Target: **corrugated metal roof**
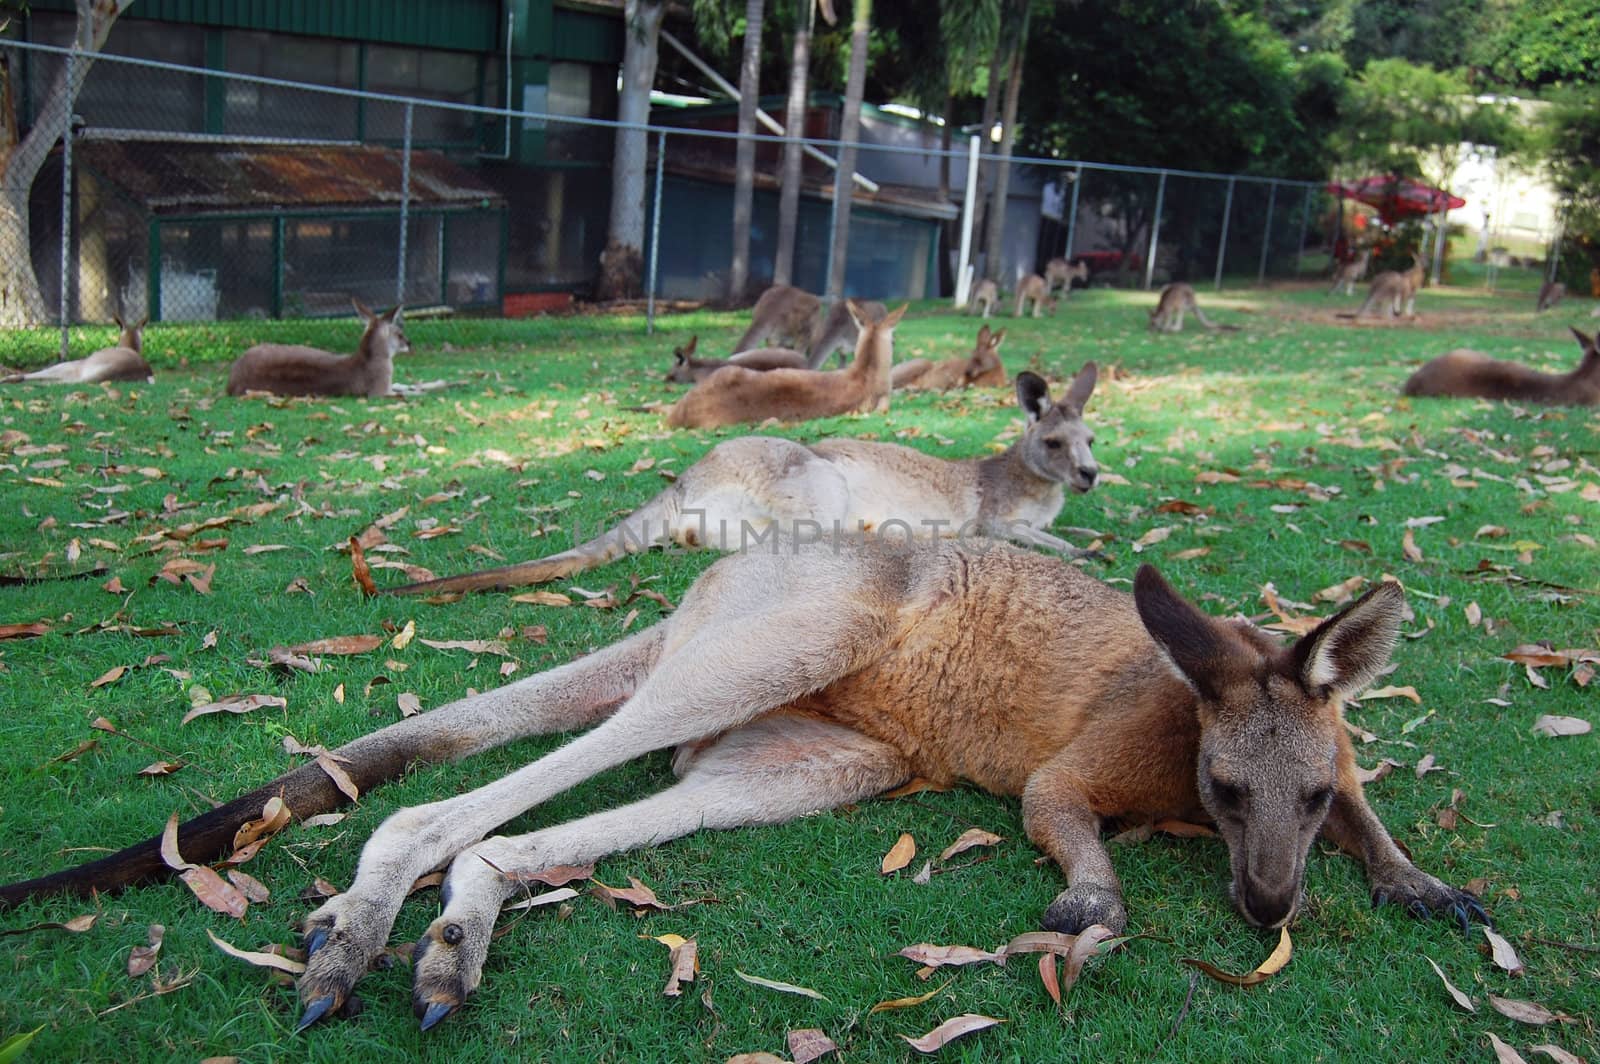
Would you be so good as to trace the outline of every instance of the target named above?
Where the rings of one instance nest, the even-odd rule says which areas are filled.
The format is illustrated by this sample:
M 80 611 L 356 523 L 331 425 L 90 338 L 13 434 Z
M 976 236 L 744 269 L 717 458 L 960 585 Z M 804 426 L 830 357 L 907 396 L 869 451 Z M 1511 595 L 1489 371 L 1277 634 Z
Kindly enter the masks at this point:
M 402 154 L 399 149 L 376 146 L 247 144 L 211 142 L 88 139 L 77 146 L 81 162 L 153 214 L 182 215 L 223 212 L 399 206 L 401 198 Z M 502 206 L 502 196 L 475 174 L 435 151 L 412 151 L 410 199 L 414 206 Z

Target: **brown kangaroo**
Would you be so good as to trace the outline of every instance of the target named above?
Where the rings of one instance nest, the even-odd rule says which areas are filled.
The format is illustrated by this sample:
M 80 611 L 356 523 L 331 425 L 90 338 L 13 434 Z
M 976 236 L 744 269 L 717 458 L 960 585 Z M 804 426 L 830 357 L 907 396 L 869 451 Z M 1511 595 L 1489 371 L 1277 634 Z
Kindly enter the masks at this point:
M 1536 302 L 1536 312 L 1541 313 L 1552 308 L 1562 301 L 1566 293 L 1566 287 L 1564 283 L 1559 281 L 1547 281 L 1541 285 Z
M 1130 596 L 1054 559 L 981 540 L 898 545 L 879 539 L 827 549 L 742 553 L 715 562 L 665 621 L 558 668 L 393 724 L 334 753 L 362 792 L 416 761 L 453 760 L 533 734 L 591 729 L 483 788 L 393 813 L 366 842 L 352 885 L 306 917 L 301 1029 L 339 1010 L 384 948 L 413 881 L 448 864 L 439 913 L 413 950 L 413 1011 L 427 1030 L 458 1009 L 479 984 L 501 906 L 539 872 L 712 829 L 775 824 L 868 798 L 917 776 L 1020 798 L 1026 835 L 1064 872 L 1068 884 L 1041 916 L 1046 929 L 1072 934 L 1097 924 L 1119 933 L 1129 922 L 1118 879 L 1099 831 L 1113 817 L 1211 819 L 1229 849 L 1232 904 L 1252 926 L 1283 927 L 1301 908 L 1308 851 L 1318 835 L 1364 862 L 1373 903 L 1395 903 L 1415 915 L 1489 921 L 1478 899 L 1418 869 L 1384 829 L 1364 797 L 1340 705 L 1381 674 L 1398 636 L 1404 596 L 1398 583 L 1382 583 L 1288 647 L 1243 621 L 1217 621 L 1184 599 L 1149 565 L 1138 569 Z M 491 836 L 495 828 L 607 769 L 656 750 L 675 748 L 676 783 L 656 795 L 518 836 Z M 328 773 L 311 763 L 178 829 L 177 846 L 187 861 L 207 861 L 276 794 L 301 818 L 343 802 Z M 0 889 L 3 905 L 50 892 L 108 890 L 165 871 L 155 839 L 86 866 Z
M 807 357 L 801 352 L 783 348 L 759 348 L 737 353 L 727 360 L 696 358 L 697 336 L 692 336 L 688 343 L 674 350 L 674 364 L 664 380 L 670 383 L 696 383 L 724 366 L 735 365 L 758 371 L 779 368 L 806 368 Z
M 735 353 L 763 346 L 774 340 L 780 346 L 795 349 L 808 349 L 821 308 L 820 298 L 799 288 L 788 285 L 774 285 L 764 290 L 753 307 L 751 324 L 734 346 Z
M 247 350 L 232 364 L 226 394 L 237 396 L 254 391 L 290 396 L 356 396 L 381 397 L 389 394 L 393 387 L 393 357 L 411 351 L 402 323 L 403 307 L 397 306 L 380 316 L 354 298 L 353 305 L 366 324 L 355 355 L 341 356 L 315 348 L 297 345 L 259 344 Z
M 1049 287 L 1044 277 L 1037 274 L 1029 274 L 1019 283 L 1014 304 L 1015 317 L 1022 318 L 1027 303 L 1032 302 L 1032 317 L 1039 318 L 1045 309 L 1053 316 L 1058 306 L 1058 300 L 1049 294 Z
M 1600 355 L 1595 336 L 1586 336 L 1575 328 L 1571 328 L 1584 354 L 1579 366 L 1568 374 L 1547 374 L 1514 362 L 1498 360 L 1470 349 L 1457 349 L 1423 364 L 1403 385 L 1404 395 L 1423 397 L 1476 397 L 1526 401 L 1557 405 L 1589 406 L 1600 405 Z
M 1006 334 L 1004 329 L 994 332 L 985 323 L 980 329 L 974 350 L 970 356 L 933 362 L 926 359 L 914 359 L 895 365 L 891 371 L 891 387 L 896 390 L 944 391 L 974 386 L 987 387 L 996 386 L 1003 387 L 1007 382 L 1006 373 L 998 352 Z
M 789 422 L 887 408 L 893 331 L 906 310 L 904 306 L 877 322 L 866 322 L 853 301 L 846 301 L 850 313 L 855 317 L 859 330 L 855 359 L 847 369 L 831 371 L 787 369 L 757 371 L 738 366 L 723 367 L 698 383 L 667 411 L 667 426 L 684 428 L 708 428 L 775 418 Z
M 854 351 L 859 337 L 859 330 L 843 300 L 835 303 L 814 330 L 807 352 L 807 368 L 819 370 L 829 356 L 837 352 L 840 366 L 844 364 L 847 353 Z M 880 321 L 887 313 L 887 308 L 881 302 L 856 300 L 855 306 L 865 321 Z
M 1044 276 L 1047 283 L 1047 293 L 1053 294 L 1059 284 L 1061 291 L 1061 298 L 1066 299 L 1071 293 L 1072 285 L 1074 280 L 1088 281 L 1090 274 L 1089 268 L 1086 262 L 1069 263 L 1067 259 L 1058 256 L 1050 259 L 1046 265 Z
M 1091 430 L 1082 417 L 1098 377 L 1095 362 L 1086 363 L 1057 401 L 1051 399 L 1046 381 L 1029 371 L 1017 375 L 1017 400 L 1027 419 L 1021 437 L 1002 453 L 980 459 L 946 460 L 896 444 L 835 438 L 808 445 L 780 438 L 747 435 L 721 443 L 683 473 L 671 486 L 607 531 L 564 552 L 514 565 L 397 587 L 394 594 L 437 594 L 508 588 L 568 577 L 660 543 L 733 551 L 762 545 L 773 532 L 802 539 L 811 531 L 895 530 L 916 538 L 977 534 L 1048 548 L 1073 559 L 1090 555 L 1048 532 L 1063 507 L 1066 487 L 1079 494 L 1091 490 L 1098 477 Z
M 1186 283 L 1176 282 L 1165 285 L 1159 294 L 1157 306 L 1150 311 L 1149 328 L 1161 333 L 1176 333 L 1182 330 L 1186 311 L 1192 312 L 1204 328 L 1214 331 L 1239 331 L 1237 326 L 1215 323 L 1206 317 L 1198 304 L 1193 287 Z
M 153 370 L 142 355 L 142 332 L 148 321 L 148 315 L 130 327 L 119 315 L 114 317 L 120 331 L 117 345 L 95 351 L 84 359 L 65 361 L 31 372 L 14 374 L 6 377 L 0 383 L 10 383 L 31 381 L 57 383 L 95 383 L 103 381 L 153 381 Z
M 981 310 L 982 317 L 989 318 L 999 301 L 999 290 L 996 282 L 990 279 L 982 279 L 975 284 L 969 302 L 969 313 L 977 313 Z
M 1355 285 L 1365 274 L 1370 264 L 1372 249 L 1368 247 L 1362 249 L 1356 257 L 1347 262 L 1336 263 L 1333 275 L 1333 282 L 1327 294 L 1332 295 L 1343 287 L 1347 296 L 1354 295 Z
M 1423 286 L 1425 275 L 1421 256 L 1414 253 L 1412 266 L 1405 271 L 1384 270 L 1375 275 L 1370 285 L 1368 296 L 1358 310 L 1352 314 L 1339 314 L 1345 318 L 1363 318 L 1373 311 L 1381 315 L 1386 307 L 1390 317 L 1414 317 L 1417 291 Z

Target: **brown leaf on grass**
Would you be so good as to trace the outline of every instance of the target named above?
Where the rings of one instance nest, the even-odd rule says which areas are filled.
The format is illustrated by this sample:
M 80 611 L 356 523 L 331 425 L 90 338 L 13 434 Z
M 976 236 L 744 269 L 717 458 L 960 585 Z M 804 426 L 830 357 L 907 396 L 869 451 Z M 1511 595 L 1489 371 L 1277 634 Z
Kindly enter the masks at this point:
M 786 1043 L 794 1064 L 810 1064 L 829 1053 L 837 1052 L 838 1046 L 820 1029 L 798 1029 L 787 1032 Z
M 1581 718 L 1551 715 L 1541 715 L 1532 726 L 1532 731 L 1536 734 L 1552 738 L 1581 735 L 1590 732 L 1592 727 L 1589 721 Z
M 760 1052 L 736 1054 L 728 1058 L 723 1064 L 791 1064 L 783 1058 L 769 1052 Z
M 281 796 L 273 796 L 264 803 L 261 817 L 248 821 L 237 829 L 233 841 L 233 846 L 236 851 L 259 840 L 269 839 L 291 823 L 292 813 Z
M 73 749 L 51 759 L 51 763 L 69 763 L 86 753 L 98 747 L 98 740 L 90 739 L 81 742 Z
M 1312 596 L 1314 601 L 1325 602 L 1335 606 L 1343 604 L 1351 600 L 1354 596 L 1367 582 L 1367 577 L 1356 575 L 1345 580 L 1317 591 Z
M 931 943 L 920 943 L 901 949 L 897 955 L 930 968 L 946 966 L 961 966 L 976 963 L 989 963 L 1004 964 L 1005 953 L 985 951 L 974 947 L 959 945 L 939 945 Z
M 159 760 L 139 770 L 135 775 L 150 777 L 160 777 L 170 775 L 185 767 L 185 762 L 172 762 L 164 760 Z
M 1451 997 L 1458 1006 L 1469 1012 L 1476 1013 L 1477 1007 L 1470 997 L 1454 986 L 1448 979 L 1440 967 L 1430 958 L 1424 957 L 1433 969 Z
M 37 637 L 46 634 L 50 629 L 50 623 L 47 619 L 33 622 L 0 624 L 0 640 Z
M 1370 689 L 1358 697 L 1360 701 L 1374 700 L 1399 697 L 1406 698 L 1420 705 L 1423 701 L 1414 686 L 1406 685 L 1404 686 L 1387 686 Z
M 561 593 L 546 591 L 531 591 L 511 596 L 510 601 L 516 603 L 560 607 L 570 606 L 573 602 L 570 597 Z
M 1413 529 L 1407 528 L 1403 534 L 1402 543 L 1402 550 L 1405 557 L 1412 562 L 1419 563 L 1425 559 L 1423 553 L 1415 542 Z
M 363 545 L 358 537 L 352 535 L 348 540 L 351 556 L 353 581 L 365 597 L 372 597 L 378 595 L 378 590 L 372 578 L 371 571 L 366 559 Z
M 215 701 L 195 706 L 181 719 L 180 724 L 186 724 L 197 717 L 222 712 L 233 714 L 243 714 L 262 707 L 275 708 L 282 708 L 286 706 L 286 699 L 281 696 L 258 694 L 234 694 Z
M 867 1011 L 869 1015 L 884 1011 L 895 1010 L 913 1007 L 925 1003 L 944 991 L 950 984 L 952 980 L 948 980 L 938 988 L 924 994 L 912 997 L 905 997 L 883 1001 L 875 1004 Z
M 1504 659 L 1534 667 L 1563 666 L 1568 664 L 1571 660 L 1566 653 L 1535 644 L 1524 644 L 1516 647 L 1502 655 Z
M 212 868 L 201 865 L 192 865 L 180 872 L 179 877 L 203 904 L 215 911 L 243 920 L 249 904 L 248 899 L 236 888 L 220 877 Z
M 445 650 L 458 649 L 476 653 L 490 654 L 508 658 L 512 656 L 507 644 L 501 640 L 430 640 L 422 637 L 419 642 L 435 649 Z
M 206 932 L 211 941 L 221 952 L 254 966 L 272 969 L 294 975 L 302 974 L 306 968 L 305 963 L 273 953 L 243 950 L 219 938 L 208 928 Z
M 593 863 L 581 866 L 560 865 L 549 867 L 537 872 L 501 872 L 510 882 L 539 882 L 552 887 L 560 887 L 574 881 L 592 879 L 595 868 Z
M 1493 961 L 1495 966 L 1513 976 L 1525 974 L 1525 967 L 1509 941 L 1488 926 L 1483 924 L 1482 930 L 1490 946 Z
M 1075 936 L 1075 940 L 1064 962 L 1061 977 L 1061 991 L 1065 995 L 1070 993 L 1089 958 L 1100 952 L 1108 952 L 1120 943 L 1111 930 L 1102 925 L 1096 924 L 1084 929 Z M 1288 961 L 1286 929 L 1279 948 L 1285 955 L 1271 971 L 1265 971 L 1277 956 L 1277 951 L 1256 971 L 1265 973 L 1264 977 L 1273 974 Z
M 1056 1005 L 1061 1005 L 1062 995 L 1057 972 L 1057 960 L 1053 953 L 1042 953 L 1039 958 L 1039 973 L 1043 987 Z
M 339 823 L 348 815 L 344 813 L 323 813 L 308 817 L 301 822 L 302 827 L 311 828 L 329 826 Z
M 1286 926 L 1280 929 L 1279 942 L 1268 958 L 1250 972 L 1242 976 L 1225 972 L 1206 962 L 1195 958 L 1182 958 L 1182 963 L 1195 967 L 1215 980 L 1237 986 L 1252 986 L 1264 982 L 1280 971 L 1289 961 L 1292 955 L 1292 943 Z
M 127 964 L 127 973 L 129 977 L 138 978 L 150 970 L 156 963 L 164 938 L 165 927 L 160 924 L 150 924 L 147 932 L 148 944 L 132 947 Z
M 506 904 L 502 908 L 503 912 L 524 910 L 567 901 L 580 896 L 578 891 L 571 888 L 564 887 L 527 897 L 519 901 Z
M 663 996 L 674 997 L 681 996 L 683 983 L 694 981 L 698 972 L 697 945 L 695 938 L 685 938 L 674 933 L 658 936 L 639 936 L 657 941 L 669 948 L 669 975 L 663 990 Z
M 414 692 L 401 692 L 397 698 L 397 704 L 403 718 L 414 716 L 421 712 L 421 705 L 419 697 Z
M 79 915 L 64 922 L 44 922 L 21 928 L 0 931 L 0 937 L 13 936 L 48 930 L 58 930 L 76 934 L 82 933 L 91 929 L 99 918 L 99 912 Z
M 930 1054 L 936 1052 L 952 1041 L 962 1037 L 1000 1024 L 1007 1021 L 978 1014 L 967 1013 L 946 1021 L 920 1037 L 900 1036 L 912 1047 L 923 1053 Z
M 384 643 L 384 636 L 361 634 L 357 635 L 329 637 L 295 645 L 285 648 L 292 654 L 308 656 L 337 656 L 361 654 L 376 649 Z
M 1159 526 L 1149 530 L 1132 543 L 1132 550 L 1136 553 L 1140 553 L 1148 547 L 1161 543 L 1171 536 L 1175 530 L 1175 526 Z
M 416 627 L 414 619 L 408 619 L 403 627 L 394 635 L 389 644 L 392 649 L 401 650 L 410 644 L 416 635 Z
M 880 866 L 881 874 L 887 875 L 907 867 L 916 854 L 916 845 L 913 836 L 908 833 L 902 833 L 886 855 L 882 858 Z
M 1003 837 L 979 828 L 970 828 L 939 853 L 939 861 L 945 861 L 958 854 L 979 846 L 994 846 L 1003 841 Z
M 1526 678 L 1531 685 L 1540 689 L 1547 690 L 1550 688 L 1549 681 L 1536 669 L 1530 665 L 1525 665 L 1524 667 Z
M 648 908 L 663 911 L 670 911 L 673 907 L 660 902 L 652 890 L 636 877 L 629 875 L 630 886 L 626 888 L 611 887 L 596 879 L 591 881 L 590 893 L 613 908 L 620 902 L 634 908 L 644 909 Z
M 226 874 L 228 881 L 246 897 L 251 903 L 264 904 L 270 901 L 270 892 L 266 886 L 252 876 L 236 868 L 229 868 Z
M 1530 1047 L 1530 1051 L 1547 1056 L 1554 1060 L 1559 1064 L 1585 1064 L 1583 1059 L 1558 1046 L 1551 1044 L 1538 1044 Z
M 347 772 L 329 754 L 319 754 L 316 758 L 316 762 L 333 781 L 337 789 L 351 801 L 359 800 L 360 792 L 356 785 Z
M 1445 771 L 1440 767 L 1436 766 L 1436 756 L 1430 753 L 1424 756 L 1419 760 L 1414 768 L 1415 775 L 1419 779 L 1424 778 L 1429 772 L 1438 771 Z
M 129 667 L 125 665 L 118 665 L 108 670 L 89 684 L 90 689 L 102 687 L 118 681 L 129 671 Z
M 128 590 L 121 580 L 119 576 L 114 576 L 101 586 L 102 590 L 114 594 L 125 594 Z
M 735 975 L 743 981 L 753 985 L 780 992 L 794 994 L 824 1001 L 828 1000 L 824 995 L 813 989 L 788 983 L 751 975 L 735 968 Z
M 951 785 L 928 780 L 920 777 L 916 777 L 906 783 L 879 796 L 886 799 L 904 797 L 922 792 L 939 793 L 947 792 L 951 789 Z
M 1497 1064 L 1527 1064 L 1526 1060 L 1511 1046 L 1502 1041 L 1493 1032 L 1487 1034 L 1496 1057 Z
M 1467 604 L 1463 610 L 1465 619 L 1469 626 L 1474 628 L 1478 626 L 1482 623 L 1483 617 L 1481 608 L 1475 600 Z
M 1487 996 L 1490 1004 L 1499 1013 L 1518 1022 L 1535 1026 L 1541 1026 L 1556 1022 L 1568 1023 L 1575 1022 L 1575 1018 L 1566 1014 L 1553 1012 L 1544 1006 L 1537 1003 L 1523 1000 L 1502 998 L 1491 994 Z

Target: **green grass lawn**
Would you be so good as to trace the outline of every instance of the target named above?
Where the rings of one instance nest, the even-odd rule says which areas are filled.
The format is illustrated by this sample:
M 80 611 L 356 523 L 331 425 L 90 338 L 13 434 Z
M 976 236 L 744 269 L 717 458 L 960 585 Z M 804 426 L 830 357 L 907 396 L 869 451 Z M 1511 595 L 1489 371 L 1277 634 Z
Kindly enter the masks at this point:
M 897 951 L 918 942 L 992 947 L 1035 927 L 1062 879 L 1023 838 L 1018 804 L 968 790 L 868 802 L 777 828 L 706 834 L 601 862 L 596 878 L 620 886 L 636 875 L 668 902 L 705 902 L 640 918 L 583 895 L 565 908 L 509 918 L 469 1006 L 429 1035 L 417 1033 L 404 961 L 366 978 L 363 1014 L 292 1035 L 299 1005 L 287 980 L 222 955 L 205 932 L 247 949 L 293 944 L 314 879 L 348 886 L 364 839 L 393 810 L 482 785 L 560 741 L 533 739 L 456 766 L 425 768 L 363 797 L 337 825 L 288 828 L 243 868 L 272 891 L 240 921 L 206 910 L 176 881 L 89 901 L 54 899 L 0 915 L 5 931 L 99 913 L 88 931 L 36 930 L 0 939 L 0 1038 L 39 1027 L 30 1060 L 173 1061 L 233 1054 L 244 1060 L 722 1060 L 741 1051 L 786 1054 L 786 1031 L 821 1027 L 855 1062 L 915 1058 L 902 1039 L 967 1011 L 1007 1021 L 941 1051 L 951 1060 L 1490 1060 L 1489 1032 L 1521 1048 L 1550 1041 L 1593 1059 L 1600 1050 L 1600 765 L 1595 734 L 1545 739 L 1529 730 L 1540 714 L 1600 719 L 1600 683 L 1551 667 L 1537 677 L 1499 656 L 1521 643 L 1600 648 L 1600 414 L 1471 401 L 1410 403 L 1397 390 L 1416 363 L 1461 345 L 1564 372 L 1578 357 L 1566 327 L 1596 325 L 1580 298 L 1536 319 L 1528 291 L 1425 290 L 1417 324 L 1355 326 L 1332 316 L 1355 305 L 1314 287 L 1200 293 L 1203 305 L 1241 332 L 1154 337 L 1143 328 L 1152 294 L 1088 290 L 1042 321 L 1004 319 L 1006 365 L 1064 377 L 1092 357 L 1103 370 L 1090 410 L 1105 482 L 1070 502 L 1059 523 L 1103 529 L 1108 558 L 1088 570 L 1122 585 L 1148 560 L 1212 613 L 1262 617 L 1267 583 L 1297 612 L 1329 612 L 1316 593 L 1351 577 L 1402 579 L 1413 613 L 1385 684 L 1415 687 L 1421 702 L 1385 697 L 1350 706 L 1362 764 L 1402 763 L 1367 791 L 1374 808 L 1422 867 L 1459 886 L 1473 880 L 1527 967 L 1516 979 L 1493 966 L 1484 936 L 1370 907 L 1358 865 L 1315 848 L 1289 968 L 1252 990 L 1193 980 L 1185 956 L 1248 971 L 1274 944 L 1232 912 L 1221 842 L 1163 836 L 1113 847 L 1136 939 L 1092 964 L 1061 1007 L 1049 1001 L 1031 957 L 919 977 Z M 407 507 L 372 558 L 449 573 L 558 550 L 645 500 L 729 432 L 673 433 L 635 406 L 663 398 L 671 347 L 698 332 L 703 353 L 725 349 L 741 328 L 737 315 L 703 312 L 666 318 L 653 338 L 636 317 L 414 322 L 400 381 L 451 380 L 455 386 L 411 400 L 239 401 L 222 396 L 226 359 L 260 338 L 354 348 L 351 322 L 152 326 L 145 349 L 160 375 L 154 385 L 0 391 L 0 572 L 52 578 L 0 589 L 0 624 L 45 622 L 46 635 L 0 643 L 0 865 L 7 880 L 36 875 L 155 834 L 173 810 L 190 817 L 293 766 L 283 739 L 334 746 L 398 719 L 403 692 L 430 709 L 453 699 L 569 660 L 661 616 L 652 600 L 612 610 L 518 604 L 496 593 L 445 605 L 359 595 L 340 545 L 382 516 Z M 804 441 L 843 434 L 898 441 L 949 457 L 985 454 L 1019 416 L 1008 392 L 896 399 L 892 412 L 771 429 Z M 430 640 L 508 639 L 510 659 L 410 642 L 288 673 L 250 663 L 278 645 L 404 628 Z M 515 832 L 628 800 L 671 779 L 665 751 L 597 778 L 510 825 Z M 903 831 L 930 857 L 972 825 L 1004 836 L 991 859 L 916 882 L 880 875 L 878 862 Z M 713 557 L 642 554 L 577 579 L 590 591 L 647 580 L 674 602 Z M 978 323 L 922 303 L 897 331 L 897 357 L 964 355 Z M 212 695 L 276 693 L 288 706 L 180 722 L 199 686 Z M 701 973 L 680 998 L 664 998 L 668 933 L 697 937 Z M 1486 995 L 1535 1000 L 1577 1021 L 1537 1030 L 1493 1013 Z M 0 362 L 35 365 L 52 356 L 51 336 L 0 337 Z M 411 942 L 439 910 L 431 888 L 406 904 L 392 942 Z M 208 593 L 155 578 L 175 558 L 213 566 Z M 155 970 L 134 979 L 126 962 L 155 922 L 167 929 Z M 817 989 L 826 1001 L 782 994 L 740 981 L 734 970 Z M 1426 958 L 1479 1003 L 1477 1015 L 1455 1008 Z M 871 1004 L 942 988 L 925 1005 L 868 1015 Z M 77 356 L 107 341 L 106 329 L 76 334 Z M 161 758 L 187 766 L 166 777 L 137 774 Z M 1136 553 L 1134 542 L 1159 527 L 1171 534 Z

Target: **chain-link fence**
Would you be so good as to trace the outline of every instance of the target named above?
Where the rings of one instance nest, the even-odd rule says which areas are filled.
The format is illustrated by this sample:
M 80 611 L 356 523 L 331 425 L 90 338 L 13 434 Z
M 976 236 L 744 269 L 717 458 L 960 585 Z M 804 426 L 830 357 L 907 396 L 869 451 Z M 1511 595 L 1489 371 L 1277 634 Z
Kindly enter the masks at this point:
M 346 314 L 352 297 L 376 304 L 513 314 L 542 306 L 540 294 L 587 292 L 598 271 L 611 197 L 611 153 L 618 123 L 558 111 L 605 110 L 616 89 L 600 68 L 552 79 L 536 110 L 503 107 L 510 90 L 466 70 L 420 79 L 413 61 L 370 47 L 362 85 L 429 92 L 427 96 L 353 89 L 352 44 L 301 40 L 294 49 L 267 47 L 248 34 L 228 44 L 228 70 L 203 67 L 204 57 L 161 46 L 152 35 L 152 59 L 74 53 L 40 42 L 3 41 L 24 141 L 38 157 L 30 173 L 14 151 L 0 195 L 0 322 L 12 325 L 106 322 L 114 315 L 163 321 Z M 1331 201 L 1318 183 L 1014 157 L 997 266 L 975 265 L 1007 288 L 1057 255 L 1088 264 L 1092 283 L 1148 287 L 1172 280 L 1249 283 L 1314 275 L 1327 266 Z M 981 193 L 992 182 L 997 155 L 983 153 L 975 186 L 966 177 L 978 140 L 943 151 L 937 125 L 870 108 L 856 165 L 844 293 L 875 298 L 926 298 L 952 295 L 962 279 L 962 229 L 973 247 L 982 245 Z M 727 296 L 735 135 L 728 106 L 656 109 L 650 140 L 645 296 L 719 300 Z M 793 282 L 820 292 L 830 271 L 834 138 L 807 136 Z M 759 136 L 750 275 L 752 292 L 771 281 L 778 239 L 778 172 L 784 137 Z M 64 74 L 82 80 L 71 109 L 49 106 Z M 277 76 L 312 72 L 336 85 L 314 85 Z

